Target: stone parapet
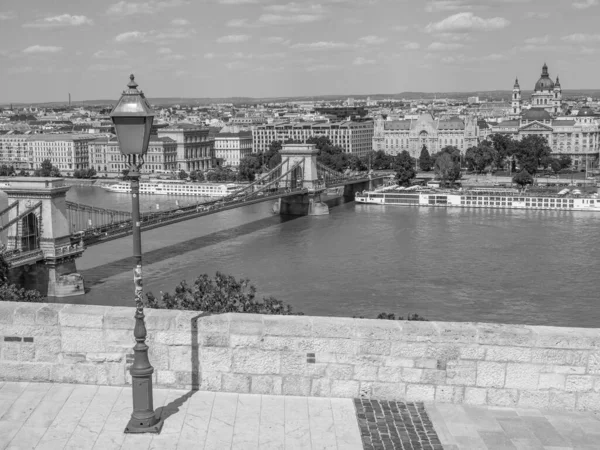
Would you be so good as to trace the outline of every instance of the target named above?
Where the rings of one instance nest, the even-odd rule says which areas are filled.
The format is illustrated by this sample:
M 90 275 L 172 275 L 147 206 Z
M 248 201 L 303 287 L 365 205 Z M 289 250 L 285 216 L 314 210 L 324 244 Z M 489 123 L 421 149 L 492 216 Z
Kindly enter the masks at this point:
M 191 311 L 145 310 L 151 362 L 155 369 L 154 384 L 165 387 L 282 395 L 344 397 L 447 402 L 480 405 L 512 406 L 562 410 L 600 410 L 600 329 L 588 329 L 473 323 L 415 322 L 304 316 L 266 316 L 247 314 L 209 315 Z M 0 380 L 46 381 L 112 385 L 130 384 L 128 368 L 132 361 L 134 308 L 32 303 L 0 302 Z

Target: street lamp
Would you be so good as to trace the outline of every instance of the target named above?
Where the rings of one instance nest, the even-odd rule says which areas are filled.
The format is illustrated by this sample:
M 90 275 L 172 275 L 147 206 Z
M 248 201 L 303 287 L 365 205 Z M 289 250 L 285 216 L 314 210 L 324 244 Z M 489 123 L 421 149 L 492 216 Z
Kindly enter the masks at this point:
M 126 156 L 131 180 L 132 206 L 133 253 L 135 261 L 134 276 L 136 310 L 134 334 L 136 342 L 134 349 L 134 361 L 130 369 L 132 380 L 133 412 L 124 433 L 160 433 L 163 422 L 156 418 L 153 407 L 152 376 L 154 370 L 149 361 L 148 354 L 148 347 L 145 343 L 146 335 L 143 306 L 142 261 L 139 196 L 139 186 L 140 172 L 149 143 L 154 114 L 143 92 L 137 90 L 137 85 L 134 80 L 134 75 L 130 75 L 130 81 L 117 104 L 110 115 L 115 128 L 121 153 Z

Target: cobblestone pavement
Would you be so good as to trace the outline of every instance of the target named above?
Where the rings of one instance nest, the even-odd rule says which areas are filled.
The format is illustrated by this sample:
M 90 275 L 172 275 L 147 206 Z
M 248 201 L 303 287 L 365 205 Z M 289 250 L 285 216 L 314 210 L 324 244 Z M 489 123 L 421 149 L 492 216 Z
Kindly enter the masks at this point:
M 592 413 L 576 412 L 551 412 L 505 408 L 477 407 L 443 404 L 426 404 L 362 400 L 276 396 L 159 389 L 154 389 L 154 407 L 164 420 L 164 426 L 160 435 L 125 435 L 123 431 L 130 417 L 132 402 L 131 388 L 51 383 L 0 382 L 0 449 L 97 449 L 101 450 L 170 449 L 337 449 L 346 450 L 373 449 L 402 449 L 487 450 L 535 450 L 600 449 L 600 417 Z

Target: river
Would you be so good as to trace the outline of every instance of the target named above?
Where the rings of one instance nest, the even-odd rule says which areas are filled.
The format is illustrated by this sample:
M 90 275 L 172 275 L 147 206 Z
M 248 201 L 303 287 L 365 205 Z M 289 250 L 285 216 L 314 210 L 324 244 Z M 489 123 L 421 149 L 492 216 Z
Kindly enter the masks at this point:
M 272 215 L 270 201 L 187 221 L 142 233 L 145 290 L 157 294 L 161 291 L 172 291 L 180 280 L 192 282 L 198 274 L 221 272 L 250 279 L 261 297 L 272 295 L 306 314 L 319 315 L 375 317 L 379 312 L 392 312 L 398 315 L 417 313 L 431 320 L 493 322 L 584 327 L 598 327 L 600 323 L 597 270 L 600 244 L 600 215 L 584 212 L 448 209 L 345 204 L 333 207 L 330 216 L 287 218 Z M 63 299 L 80 303 L 115 305 L 133 305 L 131 237 L 90 247 L 77 262 L 78 271 L 85 277 L 89 291 L 84 298 Z M 109 193 L 97 187 L 73 187 L 68 194 L 68 200 L 129 211 L 129 195 Z M 174 197 L 142 197 L 143 209 L 174 206 Z M 195 201 L 191 197 L 180 198 L 180 204 Z

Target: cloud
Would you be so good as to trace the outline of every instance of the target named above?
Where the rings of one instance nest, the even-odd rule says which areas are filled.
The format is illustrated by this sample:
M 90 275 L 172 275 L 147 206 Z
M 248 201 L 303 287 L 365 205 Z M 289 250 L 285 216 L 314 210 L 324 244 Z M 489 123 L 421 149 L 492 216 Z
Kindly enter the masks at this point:
M 263 7 L 266 11 L 278 13 L 295 14 L 324 14 L 325 10 L 322 5 L 318 4 L 306 3 L 299 3 L 294 2 L 286 4 L 276 4 Z
M 581 1 L 577 1 L 573 2 L 572 6 L 576 9 L 586 9 L 594 6 L 598 6 L 599 2 L 599 0 L 579 0 Z
M 0 12 L 0 21 L 16 19 L 16 15 L 14 12 L 10 11 L 5 11 L 7 12 Z
M 469 56 L 462 54 L 457 55 L 451 55 L 443 56 L 440 60 L 442 63 L 451 65 L 454 64 L 462 64 L 475 63 L 483 61 L 496 61 L 505 60 L 507 56 L 500 54 L 491 54 L 484 56 Z M 426 59 L 436 59 L 439 57 L 436 55 L 428 54 Z
M 523 41 L 527 44 L 531 44 L 533 45 L 540 44 L 538 45 L 546 44 L 548 43 L 550 39 L 550 35 L 544 35 L 546 36 L 528 38 Z
M 43 18 L 30 23 L 23 24 L 22 26 L 26 28 L 49 28 L 72 27 L 76 27 L 86 25 L 92 25 L 93 21 L 85 16 L 79 15 L 62 14 L 61 15 Z
M 511 23 L 508 20 L 501 17 L 497 17 L 486 19 L 476 16 L 470 12 L 465 12 L 450 16 L 437 23 L 431 23 L 426 26 L 425 31 L 432 33 L 464 33 L 474 31 L 490 31 L 502 29 L 506 27 Z
M 92 57 L 99 59 L 116 59 L 121 58 L 127 56 L 127 52 L 120 50 L 101 50 L 94 53 Z
M 402 45 L 403 49 L 410 50 L 416 50 L 420 48 L 420 44 L 416 42 L 407 42 L 403 44 Z
M 172 25 L 177 26 L 182 26 L 189 25 L 190 23 L 188 20 L 180 18 L 176 18 L 178 19 L 173 19 L 171 22 Z
M 317 41 L 319 42 L 305 43 L 298 43 L 291 46 L 291 48 L 295 49 L 312 51 L 313 50 L 319 51 L 320 50 L 326 50 L 345 49 L 350 47 L 350 45 L 346 43 L 341 42 L 323 41 Z
M 356 57 L 353 62 L 352 64 L 355 65 L 368 65 L 375 64 L 375 60 L 367 59 L 363 57 Z
M 172 53 L 172 51 L 170 48 L 164 47 L 160 47 L 162 48 L 158 48 L 157 53 L 161 55 L 167 55 Z
M 252 36 L 246 35 L 226 35 L 228 36 L 223 36 L 218 38 L 216 41 L 218 43 L 239 43 L 248 41 L 251 37 Z
M 343 19 L 343 23 L 345 24 L 352 25 L 356 25 L 364 22 L 364 20 L 363 19 L 350 17 L 351 18 L 347 18 Z
M 233 70 L 244 69 L 248 67 L 248 64 L 244 62 L 240 61 L 233 61 L 225 64 L 225 65 L 228 69 Z
M 311 23 L 319 21 L 324 19 L 326 17 L 324 15 L 316 14 L 300 14 L 292 15 L 270 14 L 264 14 L 259 17 L 258 21 L 265 24 L 274 25 L 285 25 L 300 24 Z
M 218 3 L 225 5 L 235 5 L 254 4 L 258 4 L 262 2 L 261 0 L 218 0 Z
M 587 34 L 578 33 L 564 36 L 560 39 L 566 42 L 577 44 L 589 43 L 594 42 L 600 42 L 600 34 Z
M 244 18 L 241 19 L 233 19 L 229 20 L 226 24 L 227 27 L 248 28 L 255 26 L 249 22 L 248 19 Z
M 526 13 L 525 17 L 529 19 L 546 19 L 550 17 L 550 13 L 548 12 L 543 12 L 531 11 L 527 13 Z
M 33 45 L 23 50 L 23 53 L 30 54 L 56 53 L 60 52 L 64 49 L 63 48 L 58 46 L 49 46 Z
M 114 71 L 129 70 L 130 66 L 123 64 L 118 65 L 104 64 L 94 64 L 88 67 L 89 72 L 90 71 L 102 71 L 100 72 L 109 71 Z
M 213 59 L 215 58 L 215 54 L 213 53 L 205 53 L 204 56 L 205 59 Z
M 397 25 L 393 27 L 392 26 L 392 30 L 402 32 L 407 31 L 409 28 L 409 26 L 405 25 Z
M 168 29 L 163 31 L 157 31 L 153 30 L 145 32 L 139 31 L 133 31 L 122 33 L 116 36 L 114 40 L 120 43 L 166 43 L 175 40 L 185 39 L 190 37 L 195 34 L 195 31 L 190 29 Z
M 432 13 L 439 12 L 465 10 L 478 10 L 487 9 L 493 6 L 502 6 L 506 4 L 512 4 L 527 3 L 531 0 L 432 0 L 427 3 L 425 10 Z
M 334 70 L 340 68 L 340 66 L 329 64 L 317 64 L 315 65 L 308 66 L 304 69 L 309 72 L 324 71 Z
M 30 66 L 21 66 L 17 67 L 12 67 L 7 69 L 7 72 L 11 74 L 18 74 L 29 73 L 33 71 L 33 68 Z
M 455 50 L 460 49 L 464 47 L 464 45 L 459 43 L 451 43 L 433 42 L 426 48 L 430 51 L 444 51 Z
M 166 9 L 186 5 L 189 1 L 181 0 L 152 0 L 145 2 L 128 2 L 123 0 L 119 2 L 111 5 L 107 10 L 107 14 L 117 16 L 123 16 L 143 14 L 154 14 Z
M 377 45 L 385 43 L 388 39 L 384 37 L 381 37 L 373 35 L 368 35 L 370 36 L 365 36 L 358 39 L 358 40 L 360 44 L 369 45 Z
M 273 36 L 271 37 L 267 37 L 262 39 L 264 42 L 272 44 L 278 44 L 287 45 L 291 42 L 289 40 L 282 37 L 277 36 Z

